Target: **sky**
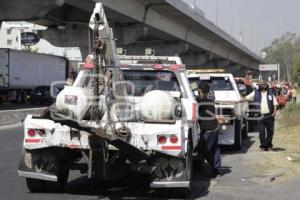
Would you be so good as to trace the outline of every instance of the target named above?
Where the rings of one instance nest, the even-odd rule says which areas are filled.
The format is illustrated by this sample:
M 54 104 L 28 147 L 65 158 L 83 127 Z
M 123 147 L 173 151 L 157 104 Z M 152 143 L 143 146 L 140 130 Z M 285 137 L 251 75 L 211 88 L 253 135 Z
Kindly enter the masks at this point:
M 300 35 L 300 0 L 183 0 L 192 4 L 196 3 L 196 6 L 205 12 L 205 17 L 214 23 L 238 40 L 240 40 L 240 35 L 242 35 L 242 43 L 256 53 L 259 53 L 262 48 L 271 44 L 274 39 L 279 37 L 288 31 Z

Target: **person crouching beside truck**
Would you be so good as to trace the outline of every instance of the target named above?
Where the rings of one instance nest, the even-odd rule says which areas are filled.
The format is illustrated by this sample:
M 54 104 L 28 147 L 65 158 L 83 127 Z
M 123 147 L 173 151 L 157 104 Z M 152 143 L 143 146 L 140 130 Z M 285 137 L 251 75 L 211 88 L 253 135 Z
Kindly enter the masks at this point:
M 198 86 L 198 95 L 196 99 L 198 103 L 198 120 L 200 127 L 201 131 L 200 136 L 200 141 L 198 145 L 198 150 L 212 167 L 213 169 L 213 176 L 215 177 L 221 174 L 221 156 L 220 149 L 218 144 L 219 124 L 215 114 L 215 102 L 214 93 L 210 91 L 209 85 L 205 82 L 201 82 Z
M 272 143 L 274 132 L 275 117 L 276 115 L 278 103 L 275 96 L 269 88 L 268 83 L 264 82 L 260 84 L 258 89 L 256 89 L 246 97 L 242 98 L 240 102 L 251 101 L 252 101 L 254 107 L 256 112 L 257 112 L 261 115 L 258 118 L 259 131 L 260 145 L 261 150 L 266 151 L 273 148 L 273 143 Z

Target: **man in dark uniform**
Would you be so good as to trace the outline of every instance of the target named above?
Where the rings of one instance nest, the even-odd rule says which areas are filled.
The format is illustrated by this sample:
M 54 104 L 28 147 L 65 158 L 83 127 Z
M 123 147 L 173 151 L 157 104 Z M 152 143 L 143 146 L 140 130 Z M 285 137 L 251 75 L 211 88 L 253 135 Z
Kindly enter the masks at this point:
M 219 124 L 216 118 L 215 113 L 215 105 L 214 100 L 215 100 L 213 92 L 211 92 L 208 84 L 202 81 L 198 86 L 198 95 L 196 99 L 198 103 L 198 120 L 200 125 L 201 133 L 200 141 L 199 146 L 199 151 L 207 161 L 212 167 L 214 176 L 220 175 L 221 171 L 221 160 L 220 149 L 218 143 L 218 138 Z
M 261 150 L 268 151 L 268 150 L 273 148 L 273 143 L 272 143 L 274 132 L 274 121 L 277 109 L 278 104 L 276 98 L 273 94 L 268 85 L 265 81 L 259 85 L 259 89 L 255 89 L 254 91 L 240 101 L 253 101 L 253 105 L 255 109 L 255 111 L 259 113 L 258 126 L 259 124 L 259 130 L 260 146 Z
M 253 74 L 252 71 L 248 71 L 246 74 L 244 81 L 244 82 L 246 86 L 246 94 L 249 95 L 252 91 L 253 93 L 253 90 L 254 86 L 253 88 L 252 78 Z

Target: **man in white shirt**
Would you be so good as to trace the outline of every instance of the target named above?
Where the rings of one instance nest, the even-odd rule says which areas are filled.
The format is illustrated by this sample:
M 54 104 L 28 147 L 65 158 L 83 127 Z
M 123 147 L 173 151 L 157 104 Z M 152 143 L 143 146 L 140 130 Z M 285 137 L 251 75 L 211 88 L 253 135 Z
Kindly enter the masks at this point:
M 259 129 L 260 147 L 262 150 L 267 151 L 273 148 L 273 143 L 272 143 L 274 132 L 274 121 L 277 109 L 278 103 L 275 96 L 273 94 L 269 88 L 267 83 L 265 82 L 264 82 L 259 85 L 259 90 L 255 89 L 254 91 L 240 101 L 252 101 L 251 103 L 255 109 L 255 111 L 259 113 L 260 115 L 259 119 L 258 120 Z

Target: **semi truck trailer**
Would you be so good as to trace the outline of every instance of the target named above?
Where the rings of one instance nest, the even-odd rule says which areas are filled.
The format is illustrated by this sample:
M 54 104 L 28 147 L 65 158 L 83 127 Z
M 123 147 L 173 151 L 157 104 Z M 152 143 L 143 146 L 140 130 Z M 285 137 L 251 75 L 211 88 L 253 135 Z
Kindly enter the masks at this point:
M 63 57 L 51 55 L 35 53 L 17 50 L 2 48 L 0 51 L 0 101 L 6 101 L 15 103 L 19 103 L 29 101 L 32 90 L 37 87 L 42 86 L 50 86 L 53 82 L 58 81 L 65 81 L 68 73 L 67 60 Z

